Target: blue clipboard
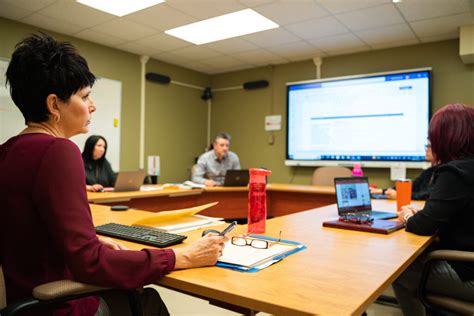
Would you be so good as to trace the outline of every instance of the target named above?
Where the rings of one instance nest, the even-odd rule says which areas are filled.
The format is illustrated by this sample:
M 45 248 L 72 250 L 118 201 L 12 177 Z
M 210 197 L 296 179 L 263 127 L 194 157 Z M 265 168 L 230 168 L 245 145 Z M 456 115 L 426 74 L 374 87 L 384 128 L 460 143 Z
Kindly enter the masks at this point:
M 259 266 L 248 268 L 240 265 L 227 263 L 217 262 L 215 266 L 242 272 L 256 272 L 261 270 L 280 261 L 284 258 L 303 250 L 307 248 L 307 247 L 300 243 L 295 241 L 285 240 L 281 239 L 279 242 L 284 243 L 291 244 L 299 246 L 293 250 L 277 256 Z M 250 235 L 250 237 L 255 238 L 278 242 L 277 238 L 270 237 L 258 235 Z

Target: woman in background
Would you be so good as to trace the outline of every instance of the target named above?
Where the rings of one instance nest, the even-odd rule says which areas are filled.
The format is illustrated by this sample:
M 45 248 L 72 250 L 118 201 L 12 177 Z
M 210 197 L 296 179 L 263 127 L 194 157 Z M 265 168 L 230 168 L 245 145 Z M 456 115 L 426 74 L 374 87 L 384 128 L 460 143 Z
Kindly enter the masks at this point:
M 411 200 L 426 200 L 429 198 L 432 188 L 432 182 L 434 173 L 436 166 L 435 162 L 433 160 L 432 150 L 431 148 L 431 144 L 428 140 L 428 144 L 425 145 L 425 159 L 431 162 L 431 167 L 425 170 L 413 181 L 412 186 L 412 191 Z M 389 199 L 396 199 L 397 193 L 394 187 L 389 188 L 385 189 L 373 188 L 371 186 L 370 191 L 371 194 L 383 194 Z
M 113 187 L 116 180 L 116 175 L 106 157 L 107 147 L 107 142 L 104 137 L 97 135 L 92 135 L 86 140 L 82 154 L 86 176 L 86 185 L 87 191 L 95 192 L 98 191 L 102 191 L 104 187 Z
M 0 264 L 3 268 L 7 301 L 14 302 L 31 296 L 32 289 L 41 284 L 66 279 L 107 287 L 134 289 L 153 283 L 172 270 L 213 265 L 221 254 L 228 237 L 213 235 L 208 235 L 183 247 L 172 249 L 143 249 L 139 251 L 131 251 L 109 238 L 97 238 L 84 184 L 85 174 L 80 152 L 75 144 L 68 139 L 72 136 L 87 132 L 96 107 L 90 96 L 95 77 L 89 69 L 86 61 L 71 44 L 57 41 L 44 33 L 37 35 L 32 35 L 17 44 L 6 73 L 6 77 L 12 99 L 23 115 L 27 126 L 21 133 L 0 145 L 0 256 Z M 97 297 L 85 297 L 55 306 L 32 308 L 21 315 L 91 316 L 106 308 L 107 303 Z M 146 315 L 169 315 L 165 305 L 161 305 Z M 155 290 L 153 302 L 162 302 Z M 144 293 L 150 293 L 147 287 Z
M 404 206 L 398 214 L 400 220 L 406 221 L 406 231 L 419 235 L 428 235 L 439 234 L 439 244 L 433 245 L 437 248 L 453 250 L 474 251 L 474 108 L 461 104 L 449 104 L 437 111 L 431 119 L 429 130 L 429 138 L 431 142 L 434 163 L 437 167 L 434 173 L 432 191 L 422 211 L 409 206 Z M 427 283 L 429 291 L 461 298 L 472 301 L 474 297 L 474 263 L 467 263 L 447 261 L 438 261 L 434 265 Z M 425 315 L 425 309 L 417 295 L 417 291 L 423 266 L 424 255 L 422 254 L 393 284 L 395 293 L 404 315 Z

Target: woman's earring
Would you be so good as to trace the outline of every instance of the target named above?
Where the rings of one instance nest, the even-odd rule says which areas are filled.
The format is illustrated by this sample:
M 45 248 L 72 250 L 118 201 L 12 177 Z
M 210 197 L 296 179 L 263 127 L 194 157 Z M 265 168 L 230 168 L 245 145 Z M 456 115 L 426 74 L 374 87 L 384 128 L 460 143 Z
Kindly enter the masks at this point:
M 59 123 L 60 119 L 60 115 L 58 114 L 59 115 L 54 115 L 54 120 L 57 122 L 55 123 Z

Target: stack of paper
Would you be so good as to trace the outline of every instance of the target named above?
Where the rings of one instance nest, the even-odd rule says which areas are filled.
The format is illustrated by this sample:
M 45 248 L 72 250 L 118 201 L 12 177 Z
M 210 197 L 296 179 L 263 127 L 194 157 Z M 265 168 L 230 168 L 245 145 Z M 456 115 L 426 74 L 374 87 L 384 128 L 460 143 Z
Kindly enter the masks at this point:
M 201 211 L 217 204 L 217 202 L 207 204 L 190 208 L 168 211 L 159 212 L 153 215 L 140 220 L 132 224 L 134 226 L 142 226 L 151 227 L 158 230 L 169 232 L 184 232 L 210 226 L 219 225 L 224 223 L 222 218 L 209 217 L 195 214 Z
M 270 241 L 270 246 L 266 249 L 259 249 L 249 246 L 239 246 L 233 245 L 230 241 L 225 244 L 223 255 L 218 260 L 218 265 L 226 267 L 232 266 L 240 270 L 250 270 L 255 268 L 260 269 L 279 261 L 284 257 L 295 252 L 305 248 L 302 244 L 291 242 L 272 242 L 272 239 L 264 236 L 260 237 Z

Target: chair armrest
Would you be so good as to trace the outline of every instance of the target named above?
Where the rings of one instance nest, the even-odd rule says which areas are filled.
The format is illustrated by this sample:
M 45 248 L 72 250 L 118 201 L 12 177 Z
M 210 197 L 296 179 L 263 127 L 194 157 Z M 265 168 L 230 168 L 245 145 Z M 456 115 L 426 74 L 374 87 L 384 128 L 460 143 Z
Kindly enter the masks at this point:
M 61 280 L 40 285 L 34 288 L 32 294 L 34 298 L 41 300 L 52 300 L 60 298 L 67 296 L 71 296 L 83 294 L 88 293 L 101 292 L 109 289 L 110 288 L 96 286 L 73 281 L 71 280 Z
M 420 299 L 425 306 L 431 306 L 430 302 L 428 301 L 426 287 L 426 283 L 427 283 L 432 264 L 437 261 L 445 260 L 463 262 L 474 262 L 474 252 L 470 251 L 448 250 L 441 249 L 443 250 L 436 250 L 431 252 L 426 256 L 418 289 Z
M 445 260 L 456 261 L 470 262 L 474 262 L 474 252 L 469 251 L 447 250 L 436 250 L 429 253 L 426 258 L 426 262 L 431 261 Z

